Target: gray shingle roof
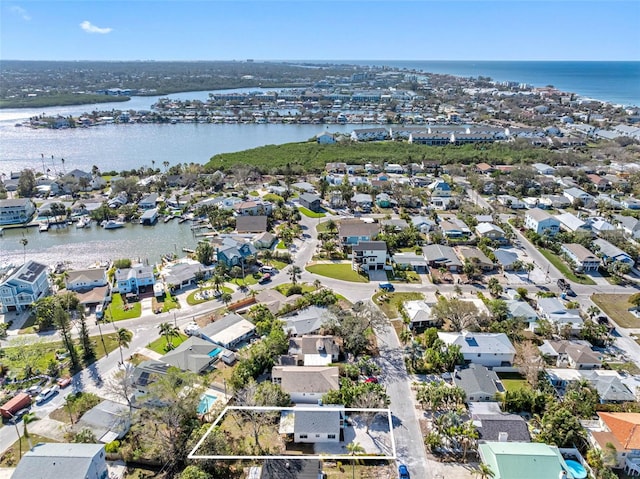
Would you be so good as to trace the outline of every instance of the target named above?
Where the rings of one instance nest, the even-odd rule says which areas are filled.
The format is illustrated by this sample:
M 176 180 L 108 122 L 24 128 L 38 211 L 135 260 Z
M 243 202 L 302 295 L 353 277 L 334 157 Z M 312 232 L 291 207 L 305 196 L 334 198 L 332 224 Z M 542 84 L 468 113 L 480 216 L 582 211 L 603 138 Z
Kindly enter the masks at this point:
M 106 463 L 104 459 L 104 445 L 99 444 L 51 443 L 43 443 L 35 446 L 25 453 L 13 474 L 12 479 L 86 479 L 88 471 L 93 459 L 96 455 L 103 455 L 102 461 L 106 472 Z

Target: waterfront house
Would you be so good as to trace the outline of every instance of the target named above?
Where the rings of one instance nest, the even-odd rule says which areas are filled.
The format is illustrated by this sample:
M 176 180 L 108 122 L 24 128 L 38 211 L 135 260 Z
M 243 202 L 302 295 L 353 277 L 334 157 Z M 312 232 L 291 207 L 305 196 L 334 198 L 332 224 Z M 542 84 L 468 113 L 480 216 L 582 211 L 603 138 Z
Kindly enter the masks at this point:
M 314 212 L 319 212 L 322 210 L 321 205 L 321 200 L 320 196 L 314 194 L 308 193 L 304 193 L 299 196 L 300 205 Z
M 336 140 L 334 135 L 327 132 L 322 133 L 316 136 L 316 141 L 317 143 L 322 145 L 331 144 L 335 144 Z
M 465 362 L 482 365 L 490 368 L 498 366 L 511 366 L 514 360 L 516 350 L 505 333 L 477 333 L 465 331 L 466 332 L 454 333 L 439 332 L 438 336 L 446 345 L 455 345 L 459 346 Z
M 248 257 L 255 255 L 257 251 L 253 244 L 232 238 L 224 238 L 222 244 L 216 250 L 216 257 L 218 262 L 229 268 L 236 266 L 242 266 Z
M 234 204 L 233 208 L 237 216 L 243 216 L 250 215 L 254 216 L 263 215 L 270 216 L 272 212 L 273 207 L 272 203 L 265 201 L 255 201 L 244 201 Z
M 148 210 L 156 207 L 157 202 L 159 197 L 158 193 L 152 193 L 142 198 L 138 203 L 138 207 L 143 210 Z
M 600 265 L 601 260 L 585 247 L 580 244 L 570 243 L 572 244 L 563 244 L 561 247 L 561 251 L 572 264 L 575 271 L 580 272 L 584 272 L 597 271 Z
M 130 293 L 137 294 L 148 288 L 148 287 L 153 288 L 155 283 L 154 266 L 152 265 L 147 266 L 142 264 L 132 265 L 132 268 L 117 269 L 115 273 L 115 279 L 117 291 L 122 294 Z
M 236 313 L 230 313 L 220 319 L 200 328 L 196 334 L 201 338 L 230 350 L 236 351 L 240 347 L 242 343 L 247 341 L 254 336 L 256 328 L 254 324 L 244 318 Z
M 548 234 L 552 236 L 559 232 L 560 224 L 559 220 L 540 208 L 532 208 L 527 211 L 525 215 L 525 227 L 541 235 L 544 234 Z
M 67 276 L 65 280 L 66 289 L 70 291 L 87 291 L 97 287 L 107 286 L 108 282 L 106 270 L 101 268 L 91 268 L 93 269 L 73 270 L 67 271 Z
M 340 389 L 339 380 L 339 368 L 336 366 L 273 366 L 271 374 L 273 383 L 280 385 L 283 391 L 289 394 L 293 403 L 317 404 L 327 392 Z
M 36 210 L 34 203 L 28 198 L 19 198 L 17 199 L 10 199 L 0 200 L 0 226 L 5 225 L 21 224 L 26 223 L 31 220 Z
M 208 267 L 198 262 L 187 261 L 168 265 L 161 270 L 161 275 L 165 284 L 172 285 L 174 289 L 179 290 L 188 286 L 196 284 L 198 276 L 202 276 L 202 280 L 211 277 L 214 266 Z
M 39 443 L 24 453 L 11 477 L 15 479 L 88 479 L 106 479 L 108 475 L 105 448 L 104 444 L 54 443 Z
M 140 218 L 140 223 L 143 225 L 149 225 L 149 226 L 153 225 L 157 222 L 158 218 L 158 209 L 156 208 L 152 208 L 144 211 Z
M 49 271 L 47 266 L 30 260 L 7 275 L 0 285 L 0 312 L 5 313 L 12 311 L 16 311 L 21 312 L 38 300 L 48 295 L 51 291 L 48 276 Z
M 264 215 L 248 215 L 244 216 L 236 216 L 236 229 L 237 233 L 241 234 L 252 233 L 263 233 L 267 231 L 268 221 L 268 217 Z

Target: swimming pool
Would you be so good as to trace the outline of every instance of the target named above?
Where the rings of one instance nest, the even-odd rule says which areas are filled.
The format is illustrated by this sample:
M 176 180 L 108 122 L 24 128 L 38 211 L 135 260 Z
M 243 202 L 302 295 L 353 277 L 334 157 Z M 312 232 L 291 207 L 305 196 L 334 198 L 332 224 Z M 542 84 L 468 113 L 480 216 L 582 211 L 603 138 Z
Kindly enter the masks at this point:
M 575 479 L 585 479 L 587 476 L 587 472 L 583 465 L 578 462 L 574 460 L 565 460 L 567 468 L 571 474 Z
M 197 410 L 198 414 L 202 415 L 206 414 L 210 411 L 217 399 L 217 397 L 210 393 L 204 393 L 201 397 Z

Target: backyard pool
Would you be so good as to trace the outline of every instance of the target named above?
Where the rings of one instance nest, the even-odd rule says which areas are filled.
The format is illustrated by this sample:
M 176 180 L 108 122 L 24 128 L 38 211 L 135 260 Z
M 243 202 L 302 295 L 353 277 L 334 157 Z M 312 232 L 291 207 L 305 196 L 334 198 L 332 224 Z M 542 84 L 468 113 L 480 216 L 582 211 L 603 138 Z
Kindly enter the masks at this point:
M 565 461 L 567 468 L 571 474 L 575 479 L 585 479 L 587 476 L 587 472 L 583 465 L 576 461 L 570 459 Z
M 205 392 L 201 397 L 197 410 L 198 414 L 202 415 L 207 414 L 211 410 L 217 399 L 217 397 L 210 392 Z

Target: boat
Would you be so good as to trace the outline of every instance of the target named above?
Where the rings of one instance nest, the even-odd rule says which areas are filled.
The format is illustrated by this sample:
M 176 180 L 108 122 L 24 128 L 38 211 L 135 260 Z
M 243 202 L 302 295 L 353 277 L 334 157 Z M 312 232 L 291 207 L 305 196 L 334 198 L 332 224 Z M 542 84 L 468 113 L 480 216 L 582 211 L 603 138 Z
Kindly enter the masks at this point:
M 104 229 L 113 229 L 120 228 L 125 226 L 125 223 L 121 221 L 115 220 L 104 220 L 101 224 Z
M 47 223 L 39 223 L 38 228 L 40 232 L 47 232 L 49 228 L 49 224 Z
M 76 224 L 76 228 L 81 229 L 85 228 L 91 225 L 91 219 L 88 217 L 81 217 Z

